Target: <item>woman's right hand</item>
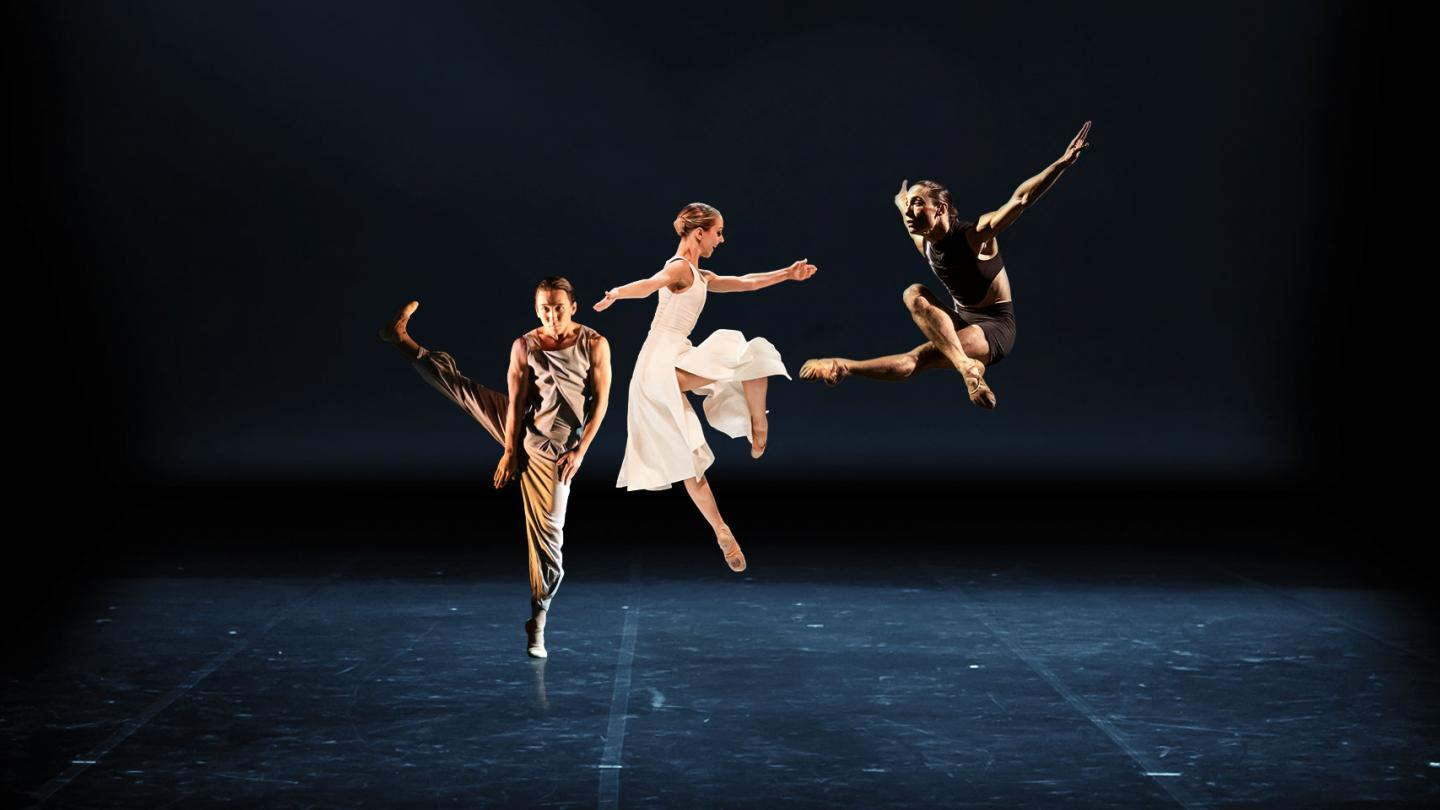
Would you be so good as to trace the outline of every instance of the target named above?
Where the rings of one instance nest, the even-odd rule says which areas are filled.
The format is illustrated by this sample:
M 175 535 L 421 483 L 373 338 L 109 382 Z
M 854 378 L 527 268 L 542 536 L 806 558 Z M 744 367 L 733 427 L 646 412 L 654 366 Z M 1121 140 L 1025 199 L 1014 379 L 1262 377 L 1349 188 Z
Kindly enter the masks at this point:
M 599 312 L 603 311 L 613 304 L 616 298 L 612 290 L 608 290 L 602 299 L 593 306 L 594 311 Z
M 894 203 L 898 210 L 903 214 L 908 205 L 908 193 L 909 187 L 908 180 L 902 180 L 899 190 L 894 199 Z

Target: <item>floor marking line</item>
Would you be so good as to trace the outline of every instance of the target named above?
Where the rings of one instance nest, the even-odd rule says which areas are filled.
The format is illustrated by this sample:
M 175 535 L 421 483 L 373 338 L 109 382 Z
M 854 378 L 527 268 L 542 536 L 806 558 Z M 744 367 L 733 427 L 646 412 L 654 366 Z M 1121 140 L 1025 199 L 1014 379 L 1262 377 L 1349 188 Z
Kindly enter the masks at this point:
M 1315 607 L 1278 587 L 1251 578 L 1219 565 L 1215 565 L 1215 569 L 1230 577 L 1251 586 L 1271 593 L 1293 603 L 1306 612 L 1334 623 L 1399 652 L 1417 659 L 1433 666 L 1440 666 L 1440 662 L 1426 655 L 1411 649 L 1405 645 L 1386 639 L 1349 622 L 1344 619 Z
M 181 698 L 202 681 L 226 664 L 236 655 L 267 634 L 297 609 L 305 605 L 332 582 L 342 576 L 354 560 L 344 563 L 341 569 L 313 587 L 297 601 L 284 607 L 255 633 L 244 639 L 238 640 L 203 666 L 191 672 L 184 681 L 153 702 L 139 714 L 124 722 L 116 732 L 80 757 L 73 758 L 71 766 L 29 794 L 38 806 L 48 800 Z
M 623 744 L 626 727 L 629 694 L 631 690 L 632 669 L 638 631 L 638 616 L 640 609 L 637 603 L 639 571 L 639 563 L 635 560 L 630 569 L 631 599 L 626 611 L 620 650 L 617 658 L 615 679 L 606 736 L 606 745 L 600 766 L 598 801 L 597 806 L 602 809 L 619 807 L 620 772 L 622 768 Z
M 970 604 L 972 600 L 967 597 L 962 604 L 996 639 L 1040 677 L 1074 709 L 1080 713 L 1138 765 L 1143 775 L 1162 788 L 1174 801 L 1187 810 L 1197 810 L 1211 804 L 1196 797 L 1180 783 L 1170 779 L 1157 779 L 1154 774 L 1164 773 L 1150 763 L 1126 741 L 1117 729 L 1082 698 L 1074 693 L 1051 671 L 1008 639 L 1005 633 L 993 624 L 989 617 Z

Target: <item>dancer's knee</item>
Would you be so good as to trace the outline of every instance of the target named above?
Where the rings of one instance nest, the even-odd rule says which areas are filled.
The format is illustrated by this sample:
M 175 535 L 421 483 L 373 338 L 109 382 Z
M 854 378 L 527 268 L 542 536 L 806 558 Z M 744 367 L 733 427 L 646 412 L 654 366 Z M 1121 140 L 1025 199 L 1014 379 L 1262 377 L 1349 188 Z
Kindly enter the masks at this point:
M 903 299 L 908 310 L 914 315 L 922 315 L 932 308 L 933 304 L 929 291 L 922 284 L 915 284 L 908 287 L 903 295 Z
M 977 326 L 973 325 L 959 331 L 958 336 L 963 351 L 973 359 L 983 361 L 989 357 L 989 348 L 988 341 L 983 331 Z

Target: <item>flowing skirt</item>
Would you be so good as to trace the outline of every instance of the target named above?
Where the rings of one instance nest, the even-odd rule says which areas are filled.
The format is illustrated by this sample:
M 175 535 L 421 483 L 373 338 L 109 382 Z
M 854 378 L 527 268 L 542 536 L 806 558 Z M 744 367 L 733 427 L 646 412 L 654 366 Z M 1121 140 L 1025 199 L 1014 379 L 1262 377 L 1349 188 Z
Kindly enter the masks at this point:
M 716 331 L 695 347 L 684 336 L 660 330 L 651 331 L 639 353 L 629 387 L 626 449 L 616 487 L 653 490 L 668 489 L 673 482 L 701 478 L 715 458 L 704 438 L 700 421 L 680 388 L 675 372 L 677 368 L 714 382 L 694 391 L 705 397 L 703 406 L 709 425 L 734 438 L 751 439 L 751 422 L 742 384 L 747 380 L 776 375 L 790 377 L 776 348 L 765 338 L 746 339 L 739 331 L 724 329 Z

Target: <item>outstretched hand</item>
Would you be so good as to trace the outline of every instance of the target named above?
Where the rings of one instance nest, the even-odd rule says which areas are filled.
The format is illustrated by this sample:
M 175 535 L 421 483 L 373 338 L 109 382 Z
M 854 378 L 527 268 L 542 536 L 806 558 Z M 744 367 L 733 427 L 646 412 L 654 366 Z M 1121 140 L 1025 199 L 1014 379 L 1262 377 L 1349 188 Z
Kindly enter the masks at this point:
M 594 311 L 599 312 L 603 311 L 612 305 L 616 299 L 616 298 L 611 291 L 607 291 L 602 299 L 593 306 Z
M 819 270 L 816 266 L 809 264 L 807 259 L 803 259 L 796 262 L 784 269 L 788 279 L 796 281 L 803 281 L 814 275 Z
M 1088 136 L 1091 126 L 1091 121 L 1086 121 L 1079 132 L 1068 146 L 1060 161 L 1067 165 L 1073 165 L 1078 159 L 1080 152 L 1089 147 Z

